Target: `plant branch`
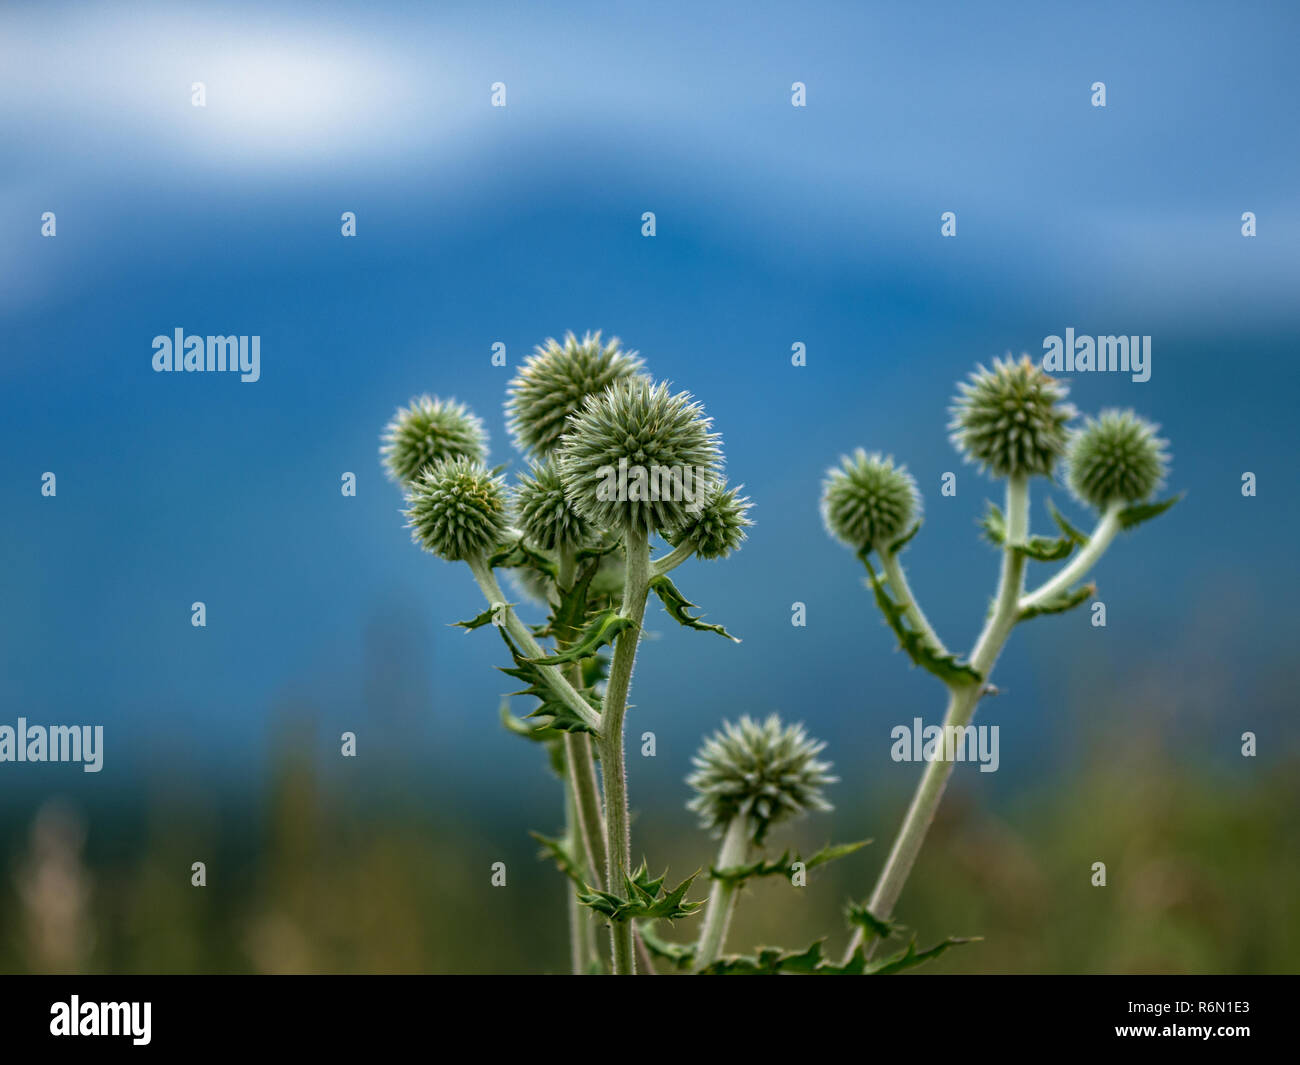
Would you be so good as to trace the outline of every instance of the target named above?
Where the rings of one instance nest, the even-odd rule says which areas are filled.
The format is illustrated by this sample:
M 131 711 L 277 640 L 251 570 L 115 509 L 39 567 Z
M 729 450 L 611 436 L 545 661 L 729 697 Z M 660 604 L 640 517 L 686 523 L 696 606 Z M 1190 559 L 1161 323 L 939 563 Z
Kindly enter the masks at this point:
M 713 963 L 722 952 L 740 884 L 729 878 L 715 881 L 702 926 L 694 958 L 694 967 L 698 972 Z M 751 843 L 749 817 L 742 815 L 732 819 L 727 827 L 715 866 L 716 870 L 723 871 L 745 864 Z
M 1123 508 L 1123 503 L 1113 503 L 1107 508 L 1098 524 L 1081 550 L 1047 582 L 1021 599 L 1018 606 L 1021 611 L 1037 606 L 1061 592 L 1068 590 L 1070 586 L 1085 576 L 1109 546 L 1120 529 L 1120 513 Z
M 660 576 L 669 572 L 695 555 L 695 548 L 687 542 L 684 542 L 668 554 L 660 557 L 651 564 L 651 576 Z
M 627 529 L 624 539 L 626 567 L 621 613 L 633 623 L 618 636 L 612 656 L 601 716 L 600 747 L 604 788 L 607 861 L 607 890 L 619 892 L 630 874 L 631 854 L 624 743 L 624 721 L 631 678 L 641 631 L 650 576 L 649 541 L 646 533 L 636 529 Z M 612 927 L 614 974 L 619 975 L 636 974 L 631 922 L 613 922 Z
M 903 569 L 898 559 L 898 553 L 890 551 L 887 546 L 876 548 L 887 581 L 913 627 L 931 646 L 940 656 L 947 657 L 950 653 L 927 620 L 909 586 Z

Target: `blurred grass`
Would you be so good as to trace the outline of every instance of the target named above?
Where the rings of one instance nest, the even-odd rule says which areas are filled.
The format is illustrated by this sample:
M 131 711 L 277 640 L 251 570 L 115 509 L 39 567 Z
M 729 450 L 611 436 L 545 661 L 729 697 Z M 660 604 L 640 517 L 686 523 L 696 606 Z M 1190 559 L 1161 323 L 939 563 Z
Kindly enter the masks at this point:
M 49 806 L 6 831 L 0 906 L 0 969 L 6 972 L 563 972 L 568 957 L 560 876 L 539 860 L 526 828 L 555 831 L 560 797 L 553 810 L 463 809 L 408 798 L 358 808 L 343 788 L 327 785 L 303 757 L 283 755 L 266 808 L 239 816 L 167 794 L 136 811 Z M 947 797 L 897 914 L 926 944 L 949 935 L 979 935 L 984 940 L 951 952 L 922 972 L 1294 972 L 1300 969 L 1300 861 L 1300 766 L 1294 760 L 1233 773 L 1177 765 L 1154 745 L 1134 744 L 1123 762 L 1094 756 L 1049 786 L 997 799 L 978 774 L 967 774 Z M 836 950 L 846 939 L 841 913 L 847 899 L 865 897 L 908 796 L 893 792 L 835 815 L 836 823 L 866 826 L 876 845 L 814 875 L 804 890 L 768 880 L 746 891 L 729 941 L 732 950 L 760 942 L 799 947 L 827 932 Z M 711 846 L 678 810 L 654 808 L 638 818 L 636 846 L 678 876 L 709 863 Z M 806 824 L 774 845 L 815 848 L 827 840 L 825 824 Z M 190 866 L 207 861 L 208 886 L 190 886 Z M 506 861 L 507 887 L 490 886 L 491 864 Z M 1094 861 L 1106 862 L 1107 887 L 1091 884 Z

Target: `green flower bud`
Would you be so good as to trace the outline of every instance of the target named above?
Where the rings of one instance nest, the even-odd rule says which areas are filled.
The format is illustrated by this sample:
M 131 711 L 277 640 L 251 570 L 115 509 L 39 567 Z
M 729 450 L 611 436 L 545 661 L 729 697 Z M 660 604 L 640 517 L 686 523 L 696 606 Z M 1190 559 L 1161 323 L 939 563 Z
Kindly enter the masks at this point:
M 640 374 L 643 363 L 635 352 L 624 352 L 617 337 L 602 345 L 600 333 L 588 333 L 580 342 L 570 331 L 561 344 L 550 338 L 528 358 L 508 387 L 509 397 L 505 406 L 509 428 L 516 446 L 523 452 L 531 451 L 543 459 L 553 454 L 572 414 L 579 412 L 589 396 L 601 394 L 612 384 Z
M 829 775 L 830 763 L 817 760 L 825 744 L 811 739 L 802 725 L 785 726 L 775 713 L 760 724 L 744 715 L 737 724 L 725 721 L 722 729 L 706 739 L 693 759 L 695 770 L 686 781 L 697 793 L 687 806 L 699 815 L 702 826 L 719 836 L 738 815 L 751 818 L 754 843 L 761 843 L 772 825 L 808 811 L 825 811 L 832 808 L 822 794 L 825 787 L 839 779 Z
M 726 557 L 738 548 L 746 538 L 745 529 L 753 524 L 746 515 L 752 506 L 747 497 L 739 497 L 740 487 L 727 490 L 725 478 L 710 488 L 699 501 L 699 509 L 681 526 L 667 536 L 674 548 L 688 542 L 693 547 L 697 557 L 707 560 Z
M 1158 427 L 1128 410 L 1106 410 L 1096 419 L 1089 418 L 1080 429 L 1071 434 L 1066 461 L 1067 483 L 1077 499 L 1102 510 L 1112 503 L 1137 503 L 1146 500 L 1158 489 L 1166 474 L 1169 457 L 1164 450 L 1168 442 L 1157 437 Z
M 533 464 L 530 473 L 521 475 L 515 493 L 515 510 L 519 527 L 531 544 L 546 551 L 569 550 L 584 546 L 592 539 L 592 530 L 588 522 L 575 511 L 566 497 L 558 470 L 554 461 L 550 460 L 543 464 Z
M 999 477 L 1039 475 L 1050 476 L 1058 459 L 1064 454 L 1067 436 L 1066 425 L 1076 412 L 1072 406 L 1064 402 L 1068 387 L 1048 375 L 1025 354 L 1019 361 L 995 359 L 991 372 L 980 365 L 969 381 L 961 383 L 951 411 L 953 418 L 949 426 L 953 444 L 971 462 Z
M 424 395 L 413 399 L 407 408 L 399 409 L 386 428 L 382 439 L 381 456 L 389 477 L 403 486 L 409 486 L 424 468 L 442 460 L 462 457 L 480 462 L 486 458 L 487 436 L 482 423 L 466 406 L 457 402 Z
M 581 412 L 573 417 L 559 449 L 559 467 L 567 495 L 577 512 L 601 529 L 616 531 L 636 529 L 647 535 L 681 527 L 691 518 L 686 508 L 699 492 L 709 489 L 720 473 L 721 458 L 718 435 L 710 431 L 711 421 L 688 393 L 669 394 L 667 383 L 653 384 L 642 375 L 619 382 L 598 396 L 589 396 Z
M 415 542 L 431 553 L 450 561 L 459 561 L 487 554 L 501 545 L 507 533 L 507 498 L 503 480 L 490 472 L 482 462 L 459 456 L 425 468 L 408 490 L 405 514 Z
M 886 457 L 858 448 L 853 455 L 842 458 L 840 467 L 830 469 L 824 481 L 821 508 L 824 524 L 830 534 L 856 550 L 884 547 L 908 531 L 920 514 L 921 501 L 914 478 L 903 465 L 895 466 L 892 456 Z

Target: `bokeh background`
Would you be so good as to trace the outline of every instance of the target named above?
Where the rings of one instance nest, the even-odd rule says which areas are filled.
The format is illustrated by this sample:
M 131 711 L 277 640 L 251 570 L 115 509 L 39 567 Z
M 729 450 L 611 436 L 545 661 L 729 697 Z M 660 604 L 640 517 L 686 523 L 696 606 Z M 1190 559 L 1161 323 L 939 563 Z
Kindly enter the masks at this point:
M 732 561 L 684 566 L 678 585 L 745 640 L 737 647 L 657 618 L 638 665 L 629 730 L 656 732 L 656 758 L 630 757 L 636 851 L 682 875 L 708 862 L 713 844 L 690 827 L 683 779 L 698 741 L 727 717 L 779 711 L 826 740 L 839 774 L 835 809 L 776 842 L 877 841 L 799 890 L 766 884 L 742 906 L 730 944 L 845 939 L 840 908 L 867 894 L 920 769 L 888 758 L 893 725 L 942 715 L 942 692 L 892 648 L 851 556 L 823 534 L 816 507 L 823 470 L 855 445 L 892 452 L 913 469 L 927 497 L 927 525 L 907 554 L 915 590 L 951 645 L 976 634 L 998 563 L 975 526 L 991 486 L 953 454 L 944 430 L 954 382 L 980 362 L 1064 332 L 1153 335 L 1151 381 L 1104 374 L 1070 380 L 1079 407 L 1132 406 L 1163 424 L 1182 504 L 1113 547 L 1098 572 L 1109 624 L 1093 629 L 1084 611 L 1023 626 L 1004 655 L 979 721 L 1001 727 L 1000 771 L 960 769 L 898 913 L 921 937 L 984 936 L 926 971 L 1295 971 L 1300 965 L 1300 768 L 1294 675 L 1300 81 L 1293 58 L 1299 19 L 1292 4 L 1047 4 L 281 4 L 7 4 L 0 13 L 0 550 L 0 720 L 104 725 L 105 768 L 0 763 L 0 969 L 7 971 L 562 971 L 567 962 L 562 884 L 526 833 L 559 829 L 562 799 L 535 748 L 499 728 L 500 641 L 445 626 L 480 609 L 469 575 L 412 547 L 378 460 L 378 433 L 397 405 L 425 390 L 469 402 L 490 426 L 495 460 L 515 465 L 500 410 L 506 381 L 534 344 L 568 330 L 612 333 L 705 403 L 725 441 L 730 473 L 757 503 L 751 540 Z M 262 380 L 151 372 L 152 337 L 175 330 L 262 336 Z M 357 732 L 359 757 L 339 758 L 341 731 Z M 341 212 L 356 211 L 358 236 L 340 237 Z M 1107 862 L 1108 887 L 1090 886 L 1092 862 Z M 190 626 L 192 601 L 207 603 L 207 628 Z M 496 860 L 508 863 L 508 887 L 488 885 Z M 952 210 L 959 235 L 940 238 L 940 213 Z M 58 474 L 58 497 L 39 494 L 44 470 Z M 957 496 L 939 497 L 943 472 L 958 473 Z M 196 860 L 208 863 L 208 887 L 189 886 Z M 792 82 L 807 83 L 807 108 L 790 106 Z M 42 212 L 57 213 L 57 238 L 40 236 Z M 1257 213 L 1258 237 L 1241 237 L 1242 212 Z M 1241 757 L 1242 732 L 1258 735 L 1258 756 Z M 206 83 L 207 108 L 190 106 L 193 81 Z M 343 472 L 357 473 L 357 497 L 340 496 Z M 1258 496 L 1241 496 L 1242 472 L 1257 474 Z M 807 604 L 807 627 L 790 626 L 793 602 Z

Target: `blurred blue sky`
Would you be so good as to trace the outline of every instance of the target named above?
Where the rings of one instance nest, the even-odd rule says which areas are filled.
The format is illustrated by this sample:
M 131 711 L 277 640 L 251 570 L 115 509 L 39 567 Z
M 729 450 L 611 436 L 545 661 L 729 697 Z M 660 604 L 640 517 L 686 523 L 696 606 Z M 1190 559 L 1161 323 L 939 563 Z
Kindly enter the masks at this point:
M 828 739 L 845 780 L 915 776 L 888 761 L 888 729 L 917 715 L 938 720 L 942 694 L 892 650 L 851 557 L 822 533 L 816 506 L 824 468 L 854 445 L 890 451 L 912 467 L 927 497 L 927 526 L 906 557 L 919 595 L 950 644 L 974 638 L 997 566 L 974 527 L 991 486 L 957 460 L 944 435 L 953 383 L 980 362 L 1065 331 L 1153 335 L 1152 380 L 1103 375 L 1070 381 L 1082 409 L 1130 404 L 1163 424 L 1184 504 L 1113 548 L 1098 571 L 1110 624 L 1096 631 L 1082 614 L 1038 621 L 1017 633 L 998 670 L 1005 694 L 980 713 L 1002 727 L 1002 785 L 1057 766 L 1096 717 L 1153 718 L 1197 752 L 1228 759 L 1243 728 L 1259 730 L 1265 759 L 1294 743 L 1293 620 L 1300 197 L 1295 5 L 818 5 L 471 5 L 6 5 L 0 13 L 0 469 L 6 507 L 0 527 L 0 718 L 106 724 L 105 786 L 163 771 L 258 788 L 275 723 L 289 706 L 319 711 L 324 739 L 355 728 L 364 750 L 402 750 L 438 779 L 498 784 L 504 764 L 544 787 L 534 753 L 497 726 L 499 641 L 444 626 L 480 609 L 469 575 L 412 547 L 377 459 L 378 433 L 397 405 L 425 390 L 466 400 L 489 422 L 497 462 L 511 459 L 500 406 L 510 370 L 490 366 L 491 344 L 504 341 L 512 368 L 545 336 L 601 328 L 642 352 L 654 373 L 698 394 L 725 438 L 730 473 L 757 503 L 752 539 L 733 561 L 684 567 L 679 586 L 746 641 L 737 648 L 656 618 L 659 640 L 643 647 L 629 728 L 659 732 L 659 758 L 632 764 L 633 786 L 678 790 L 693 746 L 725 716 L 779 710 Z M 174 330 L 261 335 L 262 380 L 151 372 L 151 339 Z M 0 766 L 0 789 L 68 785 L 68 767 Z M 939 237 L 939 214 L 958 212 L 958 238 Z M 958 470 L 957 498 L 939 498 L 939 476 Z M 207 602 L 207 629 L 189 626 L 191 601 Z M 340 497 L 341 472 L 358 473 L 358 497 Z M 357 212 L 358 237 L 339 236 L 342 211 Z M 40 497 L 43 471 L 58 473 L 58 498 Z M 1244 470 L 1259 475 L 1258 498 L 1240 497 Z M 808 604 L 808 628 L 789 626 L 794 600 Z M 808 107 L 790 107 L 791 82 L 806 82 Z M 1242 211 L 1258 214 L 1259 236 L 1240 236 Z M 57 238 L 39 235 L 43 211 L 57 212 Z M 495 81 L 507 83 L 508 107 L 488 106 Z M 657 213 L 658 236 L 641 237 L 641 212 Z M 190 106 L 191 82 L 206 83 L 207 108 Z M 1089 106 L 1095 80 L 1107 83 L 1107 108 Z M 808 366 L 790 367 L 793 342 L 807 344 Z

